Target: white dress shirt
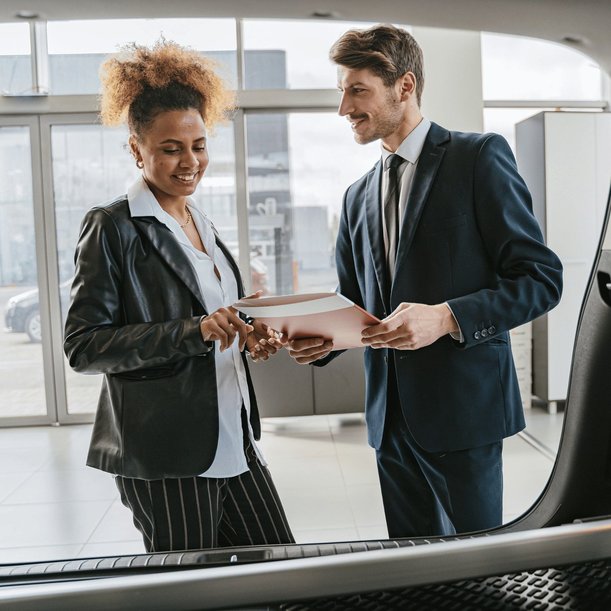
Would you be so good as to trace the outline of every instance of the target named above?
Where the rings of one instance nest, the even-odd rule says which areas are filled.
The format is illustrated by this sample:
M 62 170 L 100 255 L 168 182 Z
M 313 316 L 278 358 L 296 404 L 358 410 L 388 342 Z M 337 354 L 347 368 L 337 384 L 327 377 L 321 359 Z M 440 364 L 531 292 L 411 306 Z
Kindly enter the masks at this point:
M 397 173 L 400 183 L 400 189 L 398 214 L 399 230 L 401 228 L 417 163 L 432 122 L 423 118 L 417 127 L 413 129 L 399 146 L 395 153 L 405 160 L 398 168 Z M 386 160 L 392 153 L 382 146 L 382 162 L 384 170 L 382 177 L 382 189 L 380 201 L 384 203 L 384 195 L 387 189 L 388 177 L 388 170 L 386 166 Z M 385 251 L 388 252 L 388 233 L 385 221 L 383 231 Z M 394 276 L 394 261 L 390 270 Z M 397 242 L 399 244 L 400 233 Z
M 160 206 L 144 179 L 140 178 L 127 192 L 131 216 L 153 216 L 170 229 L 192 265 L 208 313 L 212 313 L 221 307 L 226 307 L 238 301 L 238 289 L 233 271 L 226 257 L 216 244 L 213 226 L 205 214 L 188 198 L 187 202 L 194 222 L 206 251 L 202 252 L 193 246 L 178 222 Z M 246 374 L 237 339 L 222 353 L 217 345 L 215 351 L 215 360 L 219 418 L 219 436 L 216 454 L 211 466 L 201 476 L 216 478 L 232 477 L 248 471 L 248 467 L 244 453 L 241 411 L 242 404 L 249 416 L 250 412 L 249 395 Z M 255 441 L 249 421 L 249 437 L 260 461 L 266 464 L 262 454 Z M 220 280 L 215 273 L 215 265 L 219 272 Z
M 403 221 L 416 167 L 431 125 L 431 121 L 423 117 L 420 122 L 400 144 L 395 153 L 405 160 L 398 168 L 398 175 L 400 182 L 400 190 L 398 216 L 400 230 Z M 388 170 L 386 166 L 386 160 L 392 153 L 382 146 L 382 158 L 383 170 L 380 200 L 383 204 L 388 182 Z M 385 252 L 388 253 L 388 234 L 386 223 L 383 221 L 383 229 Z M 465 340 L 459 327 L 458 333 L 450 333 L 452 338 L 462 343 Z M 394 261 L 390 267 L 391 277 L 394 277 Z M 449 310 L 455 316 L 450 306 L 446 303 Z M 400 237 L 399 233 L 397 244 L 397 252 Z M 382 219 L 384 215 L 382 210 Z

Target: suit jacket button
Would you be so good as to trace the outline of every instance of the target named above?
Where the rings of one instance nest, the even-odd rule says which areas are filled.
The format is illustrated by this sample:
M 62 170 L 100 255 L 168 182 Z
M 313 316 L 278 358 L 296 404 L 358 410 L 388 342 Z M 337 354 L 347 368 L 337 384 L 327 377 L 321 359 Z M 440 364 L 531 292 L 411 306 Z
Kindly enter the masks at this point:
M 493 325 L 488 328 L 488 333 L 491 335 L 495 334 L 496 330 L 495 325 L 494 327 Z
M 479 331 L 476 331 L 473 336 L 475 340 L 479 340 L 481 336 Z
M 387 363 L 388 361 L 388 356 L 386 355 L 384 355 L 384 362 Z
M 488 336 L 488 332 L 487 329 L 482 329 L 481 332 L 481 337 L 484 338 Z

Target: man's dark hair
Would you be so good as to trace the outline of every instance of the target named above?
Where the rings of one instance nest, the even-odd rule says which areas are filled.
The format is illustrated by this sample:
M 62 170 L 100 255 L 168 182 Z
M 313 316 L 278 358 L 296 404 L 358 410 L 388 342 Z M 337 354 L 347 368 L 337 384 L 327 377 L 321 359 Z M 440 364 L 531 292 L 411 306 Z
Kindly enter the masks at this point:
M 386 87 L 390 87 L 407 72 L 412 72 L 416 80 L 416 93 L 418 106 L 420 106 L 424 82 L 423 57 L 422 50 L 414 38 L 407 31 L 391 25 L 377 25 L 365 30 L 349 30 L 338 39 L 330 49 L 330 59 L 338 65 L 357 70 L 368 69 L 381 78 Z

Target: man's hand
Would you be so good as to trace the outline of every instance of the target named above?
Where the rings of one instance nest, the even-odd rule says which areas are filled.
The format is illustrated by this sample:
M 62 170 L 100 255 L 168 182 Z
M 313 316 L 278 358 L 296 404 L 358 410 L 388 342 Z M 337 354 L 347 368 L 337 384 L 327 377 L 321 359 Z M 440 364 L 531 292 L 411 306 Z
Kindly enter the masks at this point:
M 391 348 L 401 350 L 416 350 L 432 344 L 438 339 L 446 334 L 458 332 L 458 326 L 447 304 L 430 305 L 414 303 L 402 303 L 387 317 L 379 324 L 368 327 L 362 331 L 362 343 L 373 348 Z
M 333 344 L 331 340 L 326 340 L 320 338 L 310 338 L 290 340 L 287 345 L 287 349 L 291 357 L 299 364 L 309 364 L 328 355 L 333 350 Z

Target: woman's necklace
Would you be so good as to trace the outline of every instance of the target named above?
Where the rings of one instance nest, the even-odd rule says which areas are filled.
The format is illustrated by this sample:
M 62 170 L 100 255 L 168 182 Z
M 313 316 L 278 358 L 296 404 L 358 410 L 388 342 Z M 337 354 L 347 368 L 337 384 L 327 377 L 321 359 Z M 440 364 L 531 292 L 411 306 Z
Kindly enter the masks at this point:
M 188 207 L 185 207 L 185 210 L 187 214 L 187 219 L 185 223 L 183 224 L 179 224 L 180 228 L 183 229 L 190 223 L 192 219 L 192 215 Z

